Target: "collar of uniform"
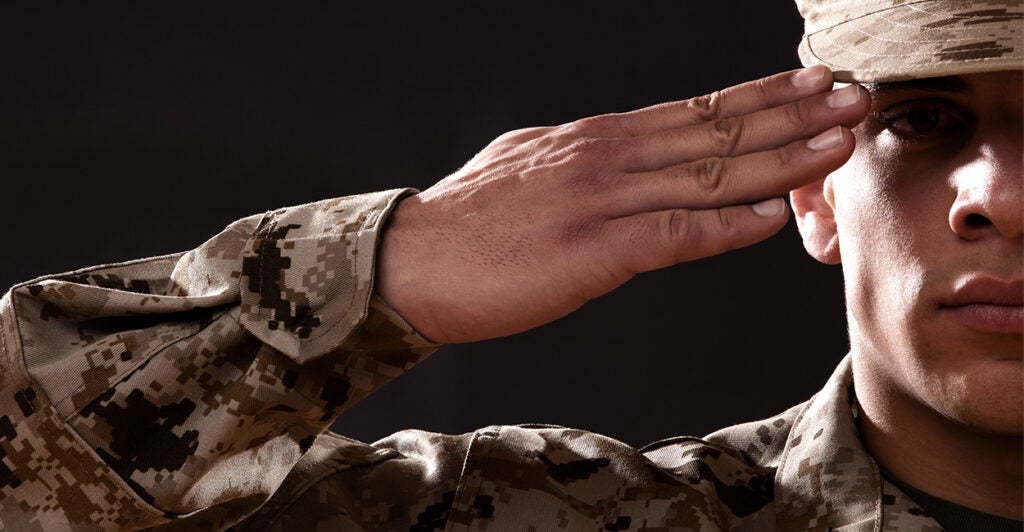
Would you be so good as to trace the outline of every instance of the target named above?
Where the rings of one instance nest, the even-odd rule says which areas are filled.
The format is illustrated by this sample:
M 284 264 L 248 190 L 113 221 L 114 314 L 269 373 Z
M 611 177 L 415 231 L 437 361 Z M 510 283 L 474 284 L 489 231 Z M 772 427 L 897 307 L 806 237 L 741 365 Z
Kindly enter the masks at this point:
M 776 473 L 775 484 L 778 530 L 888 530 L 894 525 L 924 530 L 930 527 L 942 530 L 904 494 L 890 484 L 883 482 L 878 466 L 861 443 L 851 407 L 853 396 L 852 358 L 849 354 L 842 360 L 824 388 L 813 398 L 793 423 Z

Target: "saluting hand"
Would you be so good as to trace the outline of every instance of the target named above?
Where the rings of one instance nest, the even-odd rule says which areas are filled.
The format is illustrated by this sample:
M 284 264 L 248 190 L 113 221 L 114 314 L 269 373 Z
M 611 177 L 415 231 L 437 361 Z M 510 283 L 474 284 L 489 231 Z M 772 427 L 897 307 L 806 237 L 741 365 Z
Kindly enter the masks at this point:
M 559 126 L 520 129 L 498 137 L 457 172 L 398 205 L 382 238 L 376 279 L 377 292 L 427 338 L 440 343 L 469 342 L 521 332 L 559 318 L 643 272 L 716 254 L 764 240 L 784 226 L 789 215 L 781 194 L 824 177 L 847 161 L 855 148 L 851 128 L 864 118 L 870 105 L 867 91 L 856 85 L 832 92 L 832 72 L 820 66 L 775 75 L 703 96 L 624 113 L 595 116 Z

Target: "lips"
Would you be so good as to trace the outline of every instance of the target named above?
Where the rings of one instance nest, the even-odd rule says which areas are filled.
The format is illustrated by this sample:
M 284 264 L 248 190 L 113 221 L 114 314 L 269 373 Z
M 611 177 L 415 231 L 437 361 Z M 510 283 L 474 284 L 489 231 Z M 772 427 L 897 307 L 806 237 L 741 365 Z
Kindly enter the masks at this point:
M 1004 279 L 989 277 L 977 277 L 971 279 L 954 292 L 951 297 L 940 305 L 940 310 L 965 326 L 982 332 L 1016 334 L 1024 334 L 1024 278 Z

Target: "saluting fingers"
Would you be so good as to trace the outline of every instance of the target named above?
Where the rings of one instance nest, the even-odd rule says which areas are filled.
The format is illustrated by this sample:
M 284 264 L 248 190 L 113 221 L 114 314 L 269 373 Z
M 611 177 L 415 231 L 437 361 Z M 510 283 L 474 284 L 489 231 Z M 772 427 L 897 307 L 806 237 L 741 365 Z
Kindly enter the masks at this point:
M 808 96 L 829 90 L 832 86 L 832 73 L 826 66 L 819 65 L 777 74 L 690 99 L 664 103 L 629 112 L 600 115 L 575 122 L 571 125 L 586 135 L 601 137 L 624 137 L 648 135 L 662 130 L 689 126 L 742 115 L 792 102 Z
M 773 149 L 801 138 L 809 138 L 839 124 L 854 125 L 864 117 L 870 105 L 869 97 L 863 87 L 852 85 L 839 90 L 813 96 L 794 102 L 749 114 L 720 119 L 699 125 L 660 131 L 647 136 L 631 139 L 632 147 L 627 158 L 623 161 L 624 169 L 637 171 L 654 170 L 684 162 L 711 157 L 733 156 Z
M 779 148 L 732 157 L 711 157 L 670 166 L 659 170 L 621 175 L 617 187 L 607 187 L 608 194 L 616 196 L 607 203 L 616 207 L 616 216 L 676 208 L 705 209 L 756 202 L 766 198 L 782 195 L 791 190 L 817 180 L 840 167 L 853 153 L 855 141 L 852 132 L 843 126 L 835 126 L 809 140 L 801 139 Z

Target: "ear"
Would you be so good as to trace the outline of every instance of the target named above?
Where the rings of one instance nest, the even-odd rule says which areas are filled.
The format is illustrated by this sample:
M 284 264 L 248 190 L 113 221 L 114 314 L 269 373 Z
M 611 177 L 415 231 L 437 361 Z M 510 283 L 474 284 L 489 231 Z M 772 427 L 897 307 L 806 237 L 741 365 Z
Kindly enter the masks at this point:
M 791 205 L 796 218 L 798 229 L 802 237 L 804 246 L 808 253 L 817 260 L 826 264 L 839 264 L 841 260 L 839 241 L 835 216 L 834 190 L 833 190 L 830 176 L 823 179 L 791 191 L 790 195 Z

